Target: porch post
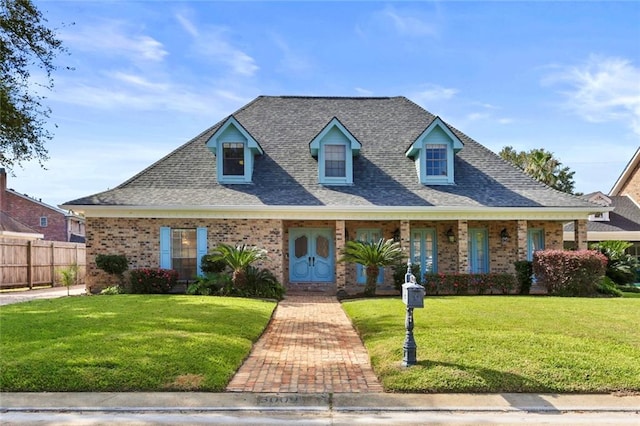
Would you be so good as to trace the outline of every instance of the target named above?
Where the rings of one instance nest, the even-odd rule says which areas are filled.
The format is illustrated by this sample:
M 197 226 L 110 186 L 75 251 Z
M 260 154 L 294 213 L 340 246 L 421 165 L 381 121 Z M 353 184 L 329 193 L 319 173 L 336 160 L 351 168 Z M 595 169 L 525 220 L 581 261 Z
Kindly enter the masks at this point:
M 340 258 L 341 254 L 346 242 L 346 226 L 344 220 L 337 220 L 335 224 L 335 245 L 336 251 L 335 255 L 336 260 L 335 264 L 336 272 L 336 290 L 344 289 L 347 285 L 346 278 L 346 266 L 345 262 L 339 262 L 338 259 Z
M 410 220 L 400 220 L 400 243 L 403 255 L 403 259 L 409 259 L 410 255 L 410 240 L 411 236 L 410 231 Z M 404 264 L 407 262 L 403 260 Z
M 576 249 L 580 250 L 584 250 L 588 248 L 587 222 L 587 221 L 583 219 L 574 220 L 574 240 L 576 245 Z
M 458 273 L 469 273 L 468 242 L 468 222 L 465 220 L 457 220 L 457 237 L 458 259 Z
M 527 234 L 528 224 L 527 220 L 517 220 L 517 261 L 523 261 L 527 260 L 528 250 L 528 238 Z

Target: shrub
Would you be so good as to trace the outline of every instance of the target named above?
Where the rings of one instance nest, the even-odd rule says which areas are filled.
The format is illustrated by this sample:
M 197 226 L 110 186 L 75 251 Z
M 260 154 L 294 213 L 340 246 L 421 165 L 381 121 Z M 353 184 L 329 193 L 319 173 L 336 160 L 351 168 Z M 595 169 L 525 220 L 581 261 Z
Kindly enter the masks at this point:
M 489 276 L 488 280 L 491 282 L 491 287 L 500 290 L 502 294 L 509 294 L 516 288 L 517 284 L 517 279 L 513 275 L 506 273 L 496 273 L 492 274 L 488 274 Z
M 516 286 L 516 280 L 514 276 L 510 274 L 489 273 L 487 274 L 460 274 L 456 273 L 452 274 L 436 273 L 438 274 L 425 274 L 424 279 L 424 285 L 426 294 L 434 295 L 443 294 L 456 294 L 460 295 L 469 294 L 482 294 L 493 289 L 497 289 L 504 294 L 509 294 Z
M 273 273 L 267 269 L 259 269 L 250 265 L 246 270 L 246 286 L 244 290 L 246 296 L 253 297 L 267 298 L 271 299 L 282 300 L 286 291 L 284 287 L 277 279 Z
M 597 292 L 600 294 L 607 295 L 615 297 L 622 297 L 622 290 L 618 289 L 614 281 L 609 277 L 605 275 L 598 284 L 597 288 Z
M 227 267 L 227 263 L 223 260 L 218 259 L 216 260 L 212 254 L 207 254 L 201 257 L 201 269 L 205 275 L 208 273 L 219 273 L 224 271 Z
M 402 286 L 405 282 L 405 275 L 407 271 L 407 263 L 397 263 L 392 265 L 394 286 L 397 291 L 402 291 Z M 420 277 L 420 272 L 421 272 L 419 264 L 411 264 L 411 272 L 416 278 L 416 280 L 419 284 L 422 280 L 422 277 Z
M 273 273 L 266 269 L 260 269 L 252 266 L 248 266 L 243 270 L 246 278 L 244 286 L 239 288 L 233 286 L 231 274 L 222 272 L 214 273 L 208 273 L 203 277 L 199 277 L 195 283 L 189 285 L 187 289 L 187 294 L 200 295 L 232 296 L 266 298 L 279 300 L 283 300 L 286 289 L 279 282 Z
M 186 294 L 193 295 L 216 295 L 223 296 L 232 295 L 233 291 L 231 276 L 228 274 L 220 272 L 215 273 L 209 272 L 202 277 L 198 277 L 195 282 L 189 285 L 186 290 Z
M 542 250 L 534 253 L 533 270 L 540 284 L 546 287 L 549 294 L 560 296 L 593 296 L 601 279 L 604 276 L 607 260 L 603 254 L 593 250 L 568 251 L 556 250 Z
M 469 288 L 471 292 L 481 295 L 487 291 L 492 289 L 492 283 L 490 279 L 490 274 L 473 274 L 470 279 L 470 283 Z
M 624 285 L 622 286 L 617 286 L 618 289 L 624 292 L 635 293 L 640 293 L 640 287 L 637 287 L 633 285 Z
M 444 285 L 445 281 L 445 274 L 439 273 L 428 273 L 423 276 L 423 284 L 422 284 L 425 288 L 425 293 L 429 295 L 437 295 L 447 293 L 447 290 Z
M 120 276 L 128 269 L 128 262 L 126 256 L 122 255 L 113 255 L 97 254 L 96 257 L 96 266 L 100 269 L 104 271 L 109 274 Z
M 132 293 L 143 294 L 149 294 L 168 293 L 178 281 L 178 274 L 175 270 L 148 268 L 142 268 L 131 271 L 130 278 L 131 289 Z
M 531 261 L 515 261 L 514 264 L 516 272 L 516 277 L 518 285 L 518 293 L 524 295 L 529 294 L 532 285 L 533 269 L 533 265 Z
M 103 289 L 100 293 L 102 295 L 109 295 L 122 294 L 123 292 L 122 288 L 117 285 L 113 285 L 115 286 L 110 286 Z
M 632 256 L 626 253 L 626 250 L 634 245 L 632 243 L 623 241 L 605 241 L 590 245 L 591 249 L 599 251 L 606 256 L 608 261 L 607 265 L 606 274 L 612 281 L 619 285 L 629 284 L 635 282 L 638 268 L 638 261 Z

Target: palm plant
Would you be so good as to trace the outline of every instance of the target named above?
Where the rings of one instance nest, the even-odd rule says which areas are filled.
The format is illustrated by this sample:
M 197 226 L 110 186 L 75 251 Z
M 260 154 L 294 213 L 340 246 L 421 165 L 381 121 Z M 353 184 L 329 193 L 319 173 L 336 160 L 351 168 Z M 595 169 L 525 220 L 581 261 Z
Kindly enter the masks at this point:
M 263 258 L 266 254 L 266 250 L 260 249 L 254 246 L 241 245 L 235 246 L 225 244 L 221 244 L 210 252 L 212 262 L 219 260 L 226 263 L 232 270 L 232 280 L 233 286 L 239 289 L 246 287 L 247 279 L 246 269 L 253 263 Z
M 598 250 L 606 256 L 608 261 L 607 266 L 606 275 L 617 284 L 622 285 L 635 282 L 637 270 L 640 266 L 637 260 L 632 256 L 626 253 L 627 249 L 634 245 L 630 242 L 613 240 L 615 241 L 604 241 L 590 245 L 590 249 Z
M 402 257 L 402 251 L 398 242 L 394 242 L 391 238 L 387 240 L 381 239 L 376 242 L 352 241 L 347 241 L 343 250 L 340 261 L 345 262 L 362 264 L 365 268 L 366 280 L 364 291 L 365 296 L 374 296 L 376 291 L 376 283 L 379 272 L 379 268 L 392 265 L 400 261 Z

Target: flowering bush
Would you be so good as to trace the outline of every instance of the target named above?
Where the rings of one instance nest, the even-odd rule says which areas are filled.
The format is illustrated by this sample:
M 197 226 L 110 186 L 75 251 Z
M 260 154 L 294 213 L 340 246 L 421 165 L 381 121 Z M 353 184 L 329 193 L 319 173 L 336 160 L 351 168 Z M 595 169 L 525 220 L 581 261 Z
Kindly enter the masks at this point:
M 451 274 L 437 273 L 435 274 L 426 274 L 423 278 L 425 290 L 426 294 L 434 295 L 443 294 L 456 294 L 460 295 L 469 294 L 483 294 L 488 291 L 495 289 L 505 294 L 511 293 L 516 287 L 516 280 L 514 276 L 510 274 L 500 274 L 496 273 L 480 274 L 461 274 L 457 273 Z
M 556 250 L 542 250 L 534 253 L 533 262 L 533 272 L 538 282 L 547 288 L 548 294 L 563 296 L 592 296 L 597 294 L 597 287 L 605 273 L 607 262 L 606 257 L 597 251 L 591 250 L 570 251 Z
M 131 292 L 139 294 L 149 294 L 168 293 L 178 281 L 178 274 L 176 270 L 149 268 L 142 268 L 131 271 L 130 276 Z

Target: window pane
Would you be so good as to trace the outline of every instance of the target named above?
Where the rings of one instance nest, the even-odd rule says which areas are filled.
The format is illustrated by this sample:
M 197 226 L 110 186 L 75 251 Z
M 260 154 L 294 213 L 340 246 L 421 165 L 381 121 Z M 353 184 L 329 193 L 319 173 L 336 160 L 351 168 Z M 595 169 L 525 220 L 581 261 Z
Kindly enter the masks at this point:
M 196 270 L 197 264 L 197 254 L 196 229 L 172 229 L 172 242 L 171 246 L 172 256 L 172 268 L 178 272 L 179 280 L 190 280 L 195 278 L 197 274 Z
M 294 248 L 294 254 L 296 258 L 300 258 L 307 255 L 308 249 L 308 241 L 306 236 L 300 236 L 302 237 L 298 237 L 295 241 Z
M 324 149 L 325 155 L 325 177 L 346 177 L 346 147 L 343 145 L 325 145 Z
M 244 175 L 244 145 L 241 143 L 223 143 L 223 175 L 228 176 L 228 175 L 239 176 Z
M 438 144 L 430 144 L 426 146 L 425 152 L 426 164 L 426 172 L 427 176 L 447 176 L 447 146 Z
M 316 253 L 319 257 L 328 258 L 329 256 L 329 241 L 326 237 L 322 236 L 318 236 L 316 240 Z

